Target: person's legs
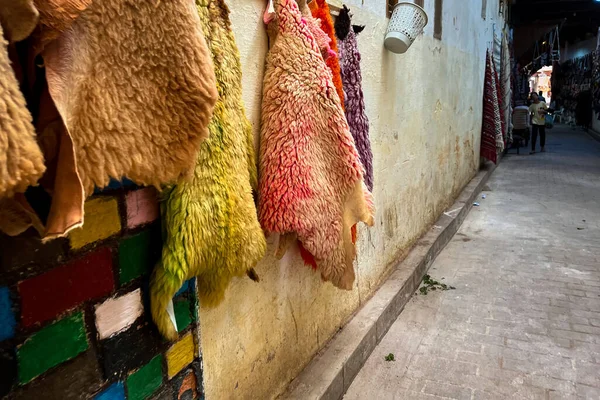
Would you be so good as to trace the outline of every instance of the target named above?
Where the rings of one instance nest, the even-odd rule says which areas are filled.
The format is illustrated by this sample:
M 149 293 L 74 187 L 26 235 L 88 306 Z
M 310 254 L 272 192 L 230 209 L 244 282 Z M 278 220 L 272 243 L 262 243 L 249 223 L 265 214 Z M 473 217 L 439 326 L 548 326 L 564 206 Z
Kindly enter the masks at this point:
M 546 131 L 545 126 L 541 126 L 539 127 L 540 139 L 541 151 L 544 152 L 545 152 L 546 135 Z
M 535 152 L 536 145 L 538 133 L 539 126 L 538 125 L 532 124 L 531 146 L 531 151 L 532 153 Z

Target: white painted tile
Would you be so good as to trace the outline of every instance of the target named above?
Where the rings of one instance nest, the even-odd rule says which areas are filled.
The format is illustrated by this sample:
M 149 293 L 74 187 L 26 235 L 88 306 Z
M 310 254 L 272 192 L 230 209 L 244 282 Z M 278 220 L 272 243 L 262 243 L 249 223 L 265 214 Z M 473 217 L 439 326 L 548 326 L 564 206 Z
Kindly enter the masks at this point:
M 143 312 L 143 308 L 141 296 L 141 290 L 139 289 L 120 297 L 108 299 L 103 303 L 96 306 L 95 314 L 96 318 L 96 325 L 100 339 L 104 339 L 124 330 L 131 326 L 136 319 L 141 316 Z

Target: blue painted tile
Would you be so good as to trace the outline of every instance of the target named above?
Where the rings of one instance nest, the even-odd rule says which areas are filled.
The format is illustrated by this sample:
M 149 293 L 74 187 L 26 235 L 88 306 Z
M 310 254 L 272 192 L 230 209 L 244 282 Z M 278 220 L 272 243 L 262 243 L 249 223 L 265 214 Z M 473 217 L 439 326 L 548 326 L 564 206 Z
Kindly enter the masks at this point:
M 125 400 L 124 386 L 122 382 L 117 382 L 106 389 L 102 392 L 95 396 L 94 400 Z
M 94 191 L 95 195 L 103 192 L 104 191 L 113 190 L 123 188 L 135 187 L 135 183 L 127 178 L 124 178 L 120 181 L 113 179 L 111 179 L 108 186 L 101 188 L 96 187 Z
M 14 337 L 16 322 L 15 317 L 11 307 L 10 293 L 8 287 L 0 287 L 0 341 L 1 341 Z
M 186 281 L 182 286 L 177 292 L 175 295 L 175 297 L 187 291 L 190 287 L 190 284 L 193 288 L 193 279 L 189 279 L 191 280 Z

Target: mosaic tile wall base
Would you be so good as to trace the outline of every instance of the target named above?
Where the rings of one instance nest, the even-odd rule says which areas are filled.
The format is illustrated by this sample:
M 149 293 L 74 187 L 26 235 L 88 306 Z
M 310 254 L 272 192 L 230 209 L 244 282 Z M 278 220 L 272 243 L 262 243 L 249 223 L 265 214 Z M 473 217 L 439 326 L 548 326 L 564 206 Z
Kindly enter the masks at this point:
M 85 228 L 74 231 L 69 237 L 42 244 L 37 234 L 31 230 L 17 237 L 0 236 L 0 372 L 0 398 L 15 399 L 59 399 L 136 400 L 153 399 L 186 400 L 203 399 L 202 369 L 197 340 L 197 304 L 194 281 L 187 282 L 174 298 L 174 310 L 180 337 L 176 343 L 164 342 L 152 323 L 149 310 L 148 281 L 153 266 L 160 257 L 161 243 L 157 192 L 150 188 L 137 188 L 132 185 L 114 184 L 85 202 Z

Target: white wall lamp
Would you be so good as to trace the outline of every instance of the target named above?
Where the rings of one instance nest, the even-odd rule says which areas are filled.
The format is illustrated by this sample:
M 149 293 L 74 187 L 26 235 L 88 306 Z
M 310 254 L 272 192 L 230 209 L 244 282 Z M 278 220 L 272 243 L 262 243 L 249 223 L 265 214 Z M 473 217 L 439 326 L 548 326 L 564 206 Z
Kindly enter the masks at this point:
M 384 42 L 385 49 L 397 54 L 405 53 L 415 40 L 417 36 L 421 34 L 428 21 L 427 14 L 423 8 L 413 3 L 407 2 L 400 2 L 394 6 L 392 15 L 389 22 Z

